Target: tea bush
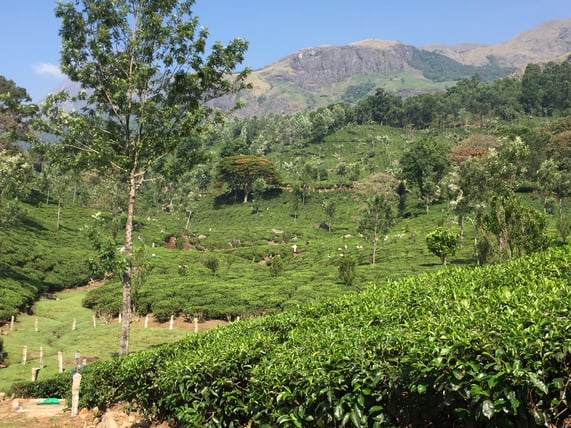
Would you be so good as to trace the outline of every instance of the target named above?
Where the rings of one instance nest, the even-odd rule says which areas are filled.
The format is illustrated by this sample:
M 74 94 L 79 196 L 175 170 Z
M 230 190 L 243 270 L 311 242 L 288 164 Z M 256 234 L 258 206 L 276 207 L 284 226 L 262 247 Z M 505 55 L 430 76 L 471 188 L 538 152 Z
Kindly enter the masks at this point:
M 363 292 L 311 304 L 275 315 L 232 324 L 205 334 L 191 336 L 180 342 L 115 360 L 91 364 L 85 368 L 82 386 L 83 405 L 103 407 L 118 401 L 129 402 L 154 418 L 185 426 L 457 426 L 561 426 L 570 413 L 566 403 L 570 398 L 571 361 L 569 331 L 571 327 L 571 247 L 564 247 L 519 259 L 505 264 L 472 269 L 450 269 L 367 287 Z

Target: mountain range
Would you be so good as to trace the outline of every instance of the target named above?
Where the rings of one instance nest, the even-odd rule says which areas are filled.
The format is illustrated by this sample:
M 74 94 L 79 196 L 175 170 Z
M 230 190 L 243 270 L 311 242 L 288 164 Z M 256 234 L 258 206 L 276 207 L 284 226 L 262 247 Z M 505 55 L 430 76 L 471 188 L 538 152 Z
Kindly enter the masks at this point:
M 450 46 L 439 43 L 416 47 L 395 41 L 369 39 L 341 46 L 320 46 L 299 50 L 263 68 L 252 72 L 250 78 L 253 90 L 216 100 L 215 106 L 225 109 L 239 100 L 245 105 L 238 112 L 239 116 L 263 116 L 270 113 L 286 114 L 308 109 L 312 109 L 338 102 L 353 102 L 364 97 L 376 88 L 382 88 L 405 96 L 428 91 L 443 90 L 453 85 L 456 81 L 478 74 L 481 79 L 487 81 L 522 72 L 527 64 L 571 59 L 571 18 L 546 22 L 499 44 L 489 45 L 466 43 Z
M 326 45 L 299 50 L 260 69 L 252 71 L 249 79 L 253 89 L 214 100 L 213 105 L 226 111 L 239 100 L 244 106 L 234 114 L 241 117 L 285 114 L 322 107 L 338 102 L 352 103 L 364 98 L 378 88 L 406 96 L 449 88 L 459 80 L 477 75 L 485 82 L 522 72 L 527 64 L 571 60 L 571 18 L 547 21 L 528 31 L 523 32 L 504 42 L 493 45 L 463 43 L 451 46 L 438 43 L 417 47 L 396 41 L 370 39 L 340 46 Z M 80 87 L 75 83 L 68 81 L 56 90 L 66 90 L 70 93 L 77 93 Z M 76 104 L 66 108 L 79 108 Z

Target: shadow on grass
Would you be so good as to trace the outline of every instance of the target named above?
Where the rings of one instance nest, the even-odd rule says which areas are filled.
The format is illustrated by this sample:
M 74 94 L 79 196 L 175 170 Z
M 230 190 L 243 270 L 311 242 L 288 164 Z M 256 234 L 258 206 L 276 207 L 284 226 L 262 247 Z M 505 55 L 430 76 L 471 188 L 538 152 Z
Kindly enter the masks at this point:
M 25 227 L 26 231 L 46 231 L 49 230 L 42 225 L 27 217 L 25 217 L 21 220 L 21 224 Z

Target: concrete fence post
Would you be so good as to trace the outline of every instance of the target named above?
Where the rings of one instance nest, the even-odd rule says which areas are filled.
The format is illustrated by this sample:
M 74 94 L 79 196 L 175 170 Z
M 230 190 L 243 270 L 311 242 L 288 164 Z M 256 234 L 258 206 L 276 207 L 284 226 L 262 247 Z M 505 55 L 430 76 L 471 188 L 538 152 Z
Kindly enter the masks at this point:
M 31 380 L 32 382 L 36 382 L 37 380 L 40 369 L 41 368 L 32 368 L 32 376 Z
M 80 386 L 81 378 L 81 374 L 78 372 L 76 372 L 73 377 L 72 386 L 72 395 L 71 412 L 71 416 L 74 417 L 78 416 L 79 400 Z

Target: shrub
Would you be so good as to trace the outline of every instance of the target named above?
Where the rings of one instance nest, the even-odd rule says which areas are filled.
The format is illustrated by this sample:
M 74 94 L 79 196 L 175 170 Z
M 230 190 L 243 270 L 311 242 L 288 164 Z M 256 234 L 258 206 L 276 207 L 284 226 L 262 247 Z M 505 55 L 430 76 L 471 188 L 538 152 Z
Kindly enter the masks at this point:
M 279 254 L 277 255 L 271 259 L 270 270 L 271 275 L 275 277 L 280 275 L 283 273 L 284 269 L 284 263 L 282 258 Z
M 24 398 L 56 397 L 65 399 L 69 402 L 71 402 L 71 396 L 72 376 L 68 371 L 57 375 L 49 379 L 43 380 L 39 380 L 35 382 L 24 382 L 15 384 L 10 388 L 10 393 L 17 397 Z
M 212 272 L 212 274 L 216 274 L 219 268 L 219 259 L 215 256 L 211 255 L 205 258 L 204 258 L 202 262 L 204 266 Z
M 171 316 L 177 316 L 180 312 L 183 306 L 183 302 L 173 296 L 168 299 L 156 301 L 151 304 L 151 310 L 154 314 L 155 317 L 158 322 L 165 322 L 169 320 Z
M 354 258 L 350 256 L 345 255 L 339 258 L 338 265 L 338 276 L 341 282 L 347 286 L 351 286 L 355 280 L 356 274 L 356 262 Z

